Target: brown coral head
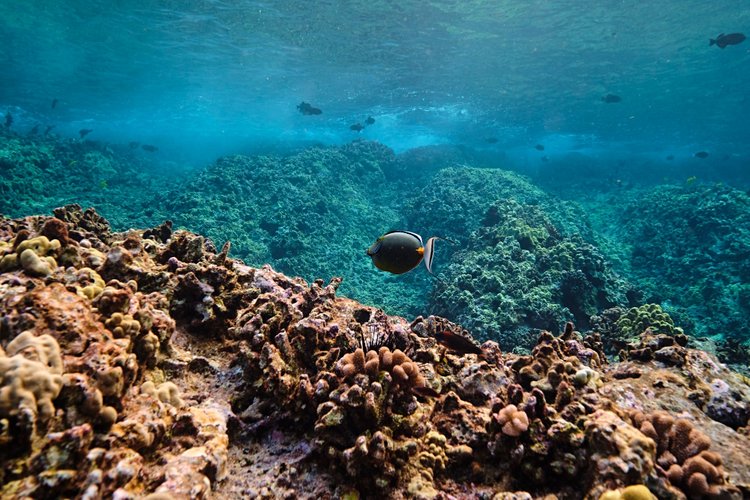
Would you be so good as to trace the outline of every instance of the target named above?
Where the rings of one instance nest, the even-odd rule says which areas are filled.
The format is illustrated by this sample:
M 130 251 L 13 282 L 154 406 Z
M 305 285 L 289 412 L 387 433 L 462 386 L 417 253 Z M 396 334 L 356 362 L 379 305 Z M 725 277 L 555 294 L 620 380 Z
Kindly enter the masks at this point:
M 18 231 L 13 241 L 13 251 L 15 252 L 20 244 L 24 241 L 28 240 L 30 237 L 30 231 L 24 228 Z
M 66 246 L 70 242 L 67 224 L 63 221 L 57 218 L 49 218 L 43 225 L 39 234 L 45 236 L 50 240 L 56 239 L 60 242 L 62 246 Z
M 405 353 L 398 349 L 397 349 L 393 351 L 392 350 L 393 355 L 392 360 L 394 365 L 398 365 L 402 364 L 409 359 L 406 355 Z
M 507 389 L 508 399 L 511 404 L 518 405 L 522 402 L 524 393 L 523 389 L 520 385 L 516 384 L 510 384 Z
M 356 372 L 363 372 L 365 368 L 365 360 L 366 360 L 364 351 L 360 347 L 352 353 L 351 361 L 354 365 Z
M 688 477 L 687 484 L 688 490 L 692 497 L 702 497 L 708 495 L 710 491 L 710 487 L 707 480 L 706 476 L 700 473 L 696 473 Z
M 564 331 L 564 332 L 562 336 L 563 340 L 568 340 L 574 338 L 574 330 L 575 326 L 573 322 L 569 321 L 565 324 Z

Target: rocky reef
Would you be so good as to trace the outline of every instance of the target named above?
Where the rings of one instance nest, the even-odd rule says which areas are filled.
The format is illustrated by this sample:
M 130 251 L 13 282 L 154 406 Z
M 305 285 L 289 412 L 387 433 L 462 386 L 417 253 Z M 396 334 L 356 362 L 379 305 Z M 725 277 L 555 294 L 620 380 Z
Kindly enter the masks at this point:
M 527 205 L 511 199 L 493 203 L 484 215 L 482 226 L 472 233 L 463 248 L 456 252 L 448 268 L 444 282 L 435 288 L 431 306 L 434 313 L 449 317 L 471 329 L 481 340 L 500 339 L 503 349 L 530 348 L 534 341 L 533 331 L 541 329 L 559 333 L 559 326 L 570 320 L 588 329 L 590 318 L 602 310 L 620 305 L 634 305 L 639 295 L 634 288 L 616 275 L 603 257 L 593 245 L 583 240 L 578 233 L 568 234 L 551 220 L 538 205 Z
M 166 190 L 175 183 L 175 177 L 167 165 L 154 166 L 127 146 L 112 145 L 95 141 L 62 138 L 53 133 L 42 135 L 21 135 L 6 127 L 0 127 L 0 213 L 13 217 L 36 213 L 48 213 L 55 207 L 74 202 L 96 207 L 102 213 L 106 213 L 111 223 L 116 227 L 145 227 L 157 223 L 149 194 Z
M 625 499 L 742 498 L 750 495 L 749 447 L 750 381 L 719 363 L 713 355 L 687 347 L 685 336 L 653 309 L 620 314 L 621 335 L 620 362 L 607 361 L 602 332 L 579 333 L 572 322 L 561 326 L 559 333 L 541 332 L 528 354 L 505 353 L 497 343 L 471 344 L 471 331 L 438 316 L 407 318 L 387 315 L 380 309 L 336 295 L 341 278 L 308 282 L 278 273 L 269 267 L 253 268 L 232 257 L 229 243 L 219 248 L 203 236 L 173 229 L 171 224 L 118 233 L 95 211 L 70 204 L 44 216 L 0 220 L 0 494 L 4 498 L 286 498 L 364 498 Z
M 750 333 L 745 318 L 750 310 L 748 255 L 750 244 L 747 234 L 750 229 L 750 199 L 745 191 L 723 184 L 700 183 L 694 177 L 680 185 L 666 185 L 612 192 L 595 200 L 582 201 L 594 215 L 589 220 L 608 243 L 601 246 L 602 251 L 619 272 L 638 284 L 645 294 L 646 301 L 660 303 L 690 335 L 712 337 L 719 341 L 733 341 L 735 350 L 750 337 Z

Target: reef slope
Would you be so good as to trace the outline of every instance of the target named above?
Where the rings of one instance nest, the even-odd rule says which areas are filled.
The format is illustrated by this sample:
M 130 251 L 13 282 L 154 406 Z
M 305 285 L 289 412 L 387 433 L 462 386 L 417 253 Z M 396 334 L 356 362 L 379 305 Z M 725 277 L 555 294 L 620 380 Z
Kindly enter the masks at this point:
M 55 216 L 0 220 L 0 494 L 4 498 L 232 498 L 637 498 L 723 498 L 742 498 L 750 493 L 749 437 L 750 391 L 747 379 L 726 369 L 710 354 L 685 347 L 685 335 L 645 332 L 621 351 L 621 362 L 607 362 L 599 333 L 581 336 L 569 322 L 558 337 L 544 331 L 529 355 L 505 354 L 492 340 L 473 348 L 470 332 L 440 317 L 399 318 L 335 294 L 341 278 L 310 283 L 278 273 L 269 267 L 253 268 L 229 257 L 229 243 L 218 249 L 205 237 L 172 229 L 169 223 L 150 229 L 115 233 L 96 212 L 71 205 L 55 210 Z

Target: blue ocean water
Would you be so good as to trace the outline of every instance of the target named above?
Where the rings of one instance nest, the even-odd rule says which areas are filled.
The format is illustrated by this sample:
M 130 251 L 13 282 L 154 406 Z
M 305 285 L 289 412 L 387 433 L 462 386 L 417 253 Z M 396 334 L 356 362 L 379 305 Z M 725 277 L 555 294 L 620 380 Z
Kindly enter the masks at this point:
M 701 150 L 713 154 L 708 163 L 724 157 L 748 161 L 747 127 L 750 42 L 720 49 L 708 43 L 719 34 L 748 30 L 750 7 L 741 0 L 706 2 L 694 0 L 580 2 L 576 1 L 275 1 L 41 1 L 0 3 L 0 108 L 13 111 L 18 128 L 55 123 L 57 133 L 74 137 L 81 128 L 94 129 L 90 139 L 126 143 L 132 141 L 159 144 L 161 154 L 175 160 L 200 165 L 223 154 L 319 143 L 342 144 L 359 137 L 379 141 L 399 152 L 419 145 L 462 144 L 517 166 L 576 153 L 595 158 L 684 159 Z M 324 110 L 320 116 L 302 116 L 294 107 L 303 100 Z M 348 126 L 375 116 L 376 124 L 357 133 Z M 619 103 L 602 102 L 607 93 L 622 97 Z M 539 143 L 546 145 L 543 153 L 529 147 Z
M 341 293 L 405 316 L 434 313 L 475 327 L 477 337 L 527 339 L 528 328 L 557 330 L 569 319 L 585 328 L 597 326 L 596 315 L 608 309 L 658 303 L 690 334 L 745 342 L 743 359 L 749 359 L 747 315 L 750 311 L 750 148 L 748 141 L 750 42 L 737 35 L 734 44 L 710 43 L 722 34 L 750 33 L 750 5 L 739 0 L 705 1 L 399 1 L 62 1 L 0 2 L 0 114 L 13 120 L 0 133 L 0 211 L 12 217 L 47 212 L 65 203 L 93 204 L 119 230 L 157 225 L 166 219 L 221 242 L 232 240 L 234 256 L 307 279 L 344 275 Z M 377 271 L 363 252 L 379 234 L 401 228 L 455 239 L 456 246 L 441 245 L 436 255 L 437 282 L 420 270 L 397 278 Z M 502 173 L 500 169 L 527 175 L 531 183 Z M 306 105 L 322 112 L 302 113 Z

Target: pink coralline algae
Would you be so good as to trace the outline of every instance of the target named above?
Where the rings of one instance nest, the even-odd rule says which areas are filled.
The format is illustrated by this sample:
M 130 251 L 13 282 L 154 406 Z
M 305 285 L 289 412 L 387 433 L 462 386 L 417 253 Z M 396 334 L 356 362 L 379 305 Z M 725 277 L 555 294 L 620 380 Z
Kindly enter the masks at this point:
M 336 295 L 341 278 L 310 283 L 275 272 L 271 267 L 253 268 L 229 256 L 230 244 L 219 249 L 205 237 L 174 229 L 169 223 L 144 231 L 112 232 L 105 218 L 73 205 L 55 210 L 55 216 L 0 220 L 0 493 L 3 498 L 312 498 L 675 498 L 742 498 L 750 495 L 748 379 L 729 371 L 708 353 L 688 348 L 681 336 L 645 331 L 623 350 L 621 361 L 610 363 L 601 348 L 606 340 L 596 333 L 583 337 L 570 322 L 559 336 L 543 331 L 529 355 L 504 353 L 494 341 L 478 345 L 463 328 L 435 315 L 407 320 Z

